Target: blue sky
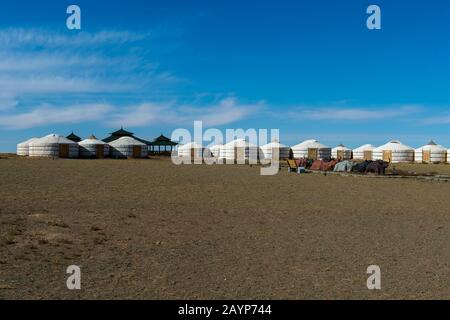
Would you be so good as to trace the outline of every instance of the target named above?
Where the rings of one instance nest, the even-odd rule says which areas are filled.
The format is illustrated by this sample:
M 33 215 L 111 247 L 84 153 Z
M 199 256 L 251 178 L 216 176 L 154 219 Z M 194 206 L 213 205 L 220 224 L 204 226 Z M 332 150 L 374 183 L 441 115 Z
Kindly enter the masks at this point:
M 169 136 L 175 128 L 192 128 L 192 120 L 203 120 L 206 127 L 227 128 L 279 128 L 282 142 L 292 145 L 308 138 L 316 138 L 331 146 L 341 143 L 354 147 L 366 143 L 379 145 L 393 138 L 418 147 L 431 139 L 450 147 L 450 26 L 450 4 L 440 0 L 418 1 L 364 1 L 358 0 L 336 1 L 239 1 L 235 0 L 199 1 L 193 0 L 135 1 L 33 1 L 4 2 L 0 11 L 0 151 L 14 151 L 17 143 L 35 136 L 42 136 L 54 132 L 66 135 L 73 131 L 84 138 L 92 133 L 102 139 L 121 125 L 143 138 L 152 139 L 162 132 Z M 82 13 L 82 31 L 71 31 L 66 28 L 66 7 L 71 4 L 80 5 Z M 373 3 L 381 7 L 382 30 L 367 30 L 366 25 L 366 8 Z

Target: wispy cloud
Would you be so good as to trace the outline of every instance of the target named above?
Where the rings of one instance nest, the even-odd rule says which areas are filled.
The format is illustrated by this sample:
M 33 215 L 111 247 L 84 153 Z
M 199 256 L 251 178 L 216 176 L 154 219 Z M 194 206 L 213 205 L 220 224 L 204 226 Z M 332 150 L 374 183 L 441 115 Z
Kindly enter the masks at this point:
M 115 46 L 127 43 L 140 41 L 149 37 L 151 32 L 142 33 L 138 33 L 126 31 L 112 31 L 84 32 L 60 33 L 43 29 L 8 28 L 0 30 L 0 46 L 4 49 L 31 47 L 43 47 L 51 49 L 65 47 L 87 47 L 107 45 L 111 44 Z
M 15 114 L 0 114 L 0 126 L 6 129 L 25 129 L 47 125 L 51 125 L 71 123 L 89 122 L 101 120 L 111 109 L 111 106 L 102 104 L 88 104 L 86 105 L 74 105 L 63 107 L 58 107 L 43 105 L 26 112 Z
M 387 107 L 364 107 L 366 108 L 359 107 L 355 108 L 338 105 L 337 106 L 327 107 L 309 107 L 303 106 L 295 108 L 295 111 L 290 110 L 289 114 L 296 119 L 302 119 L 318 121 L 370 121 L 374 120 L 399 118 L 413 114 L 422 110 L 422 107 L 414 105 L 397 106 Z
M 69 123 L 96 122 L 108 126 L 116 126 L 139 127 L 157 124 L 184 125 L 190 124 L 195 120 L 202 120 L 205 126 L 217 126 L 232 123 L 247 118 L 263 107 L 261 103 L 253 104 L 240 104 L 236 98 L 227 98 L 213 105 L 200 106 L 192 105 L 178 105 L 174 102 L 162 103 L 144 103 L 136 105 L 122 106 L 106 104 L 90 104 L 59 106 L 42 105 L 25 112 L 13 114 L 0 114 L 0 126 L 6 129 L 15 130 Z
M 427 117 L 423 119 L 418 121 L 418 124 L 421 125 L 449 125 L 450 123 L 450 113 L 446 112 L 439 116 L 437 116 Z
M 78 100 L 86 101 L 86 97 L 90 97 L 90 102 L 107 101 L 114 103 L 115 97 L 136 94 L 143 99 L 169 92 L 175 86 L 182 83 L 181 79 L 168 70 L 160 70 L 159 64 L 152 60 L 146 55 L 148 40 L 154 34 L 149 31 L 138 32 L 126 31 L 62 32 L 39 29 L 10 28 L 0 30 L 0 111 L 10 110 L 17 106 L 21 108 L 41 104 L 56 104 L 69 105 Z

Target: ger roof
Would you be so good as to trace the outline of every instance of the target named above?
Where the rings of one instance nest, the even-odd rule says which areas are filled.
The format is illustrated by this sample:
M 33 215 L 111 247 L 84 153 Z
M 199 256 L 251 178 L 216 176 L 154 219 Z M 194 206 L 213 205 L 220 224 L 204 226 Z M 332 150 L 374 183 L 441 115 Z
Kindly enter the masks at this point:
M 225 148 L 230 147 L 257 147 L 257 146 L 244 139 L 236 139 L 224 145 Z
M 387 143 L 373 150 L 379 152 L 385 150 L 399 151 L 403 151 L 414 150 L 413 148 L 404 144 L 398 140 L 392 140 Z
M 323 144 L 318 141 L 313 139 L 308 139 L 310 140 L 306 140 L 297 145 L 293 146 L 292 149 L 302 150 L 306 150 L 310 148 L 315 149 L 329 149 L 331 148 Z
M 447 148 L 441 145 L 437 144 L 432 140 L 428 143 L 428 144 L 421 147 L 415 150 L 418 151 L 423 151 L 421 150 L 431 151 L 446 152 L 447 150 Z
M 122 137 L 115 140 L 108 144 L 115 147 L 131 145 L 146 145 L 146 144 L 138 140 L 133 137 L 129 137 L 125 136 L 127 137 Z
M 36 140 L 30 143 L 30 146 L 38 146 L 50 144 L 75 144 L 77 143 L 73 141 L 61 136 L 57 134 L 51 134 Z
M 93 135 L 91 135 L 91 136 L 84 140 L 80 142 L 79 141 L 79 145 L 102 145 L 106 144 L 106 143 L 98 139 Z
M 365 144 L 355 149 L 354 150 L 354 151 L 359 152 L 367 151 L 371 151 L 375 149 L 375 146 L 371 144 Z
M 341 144 L 336 147 L 331 150 L 333 151 L 351 151 L 351 149 L 350 149 L 344 145 L 342 144 Z
M 272 142 L 262 146 L 261 148 L 264 149 L 279 148 L 281 149 L 286 148 L 290 148 L 289 146 L 282 144 L 277 141 L 274 141 Z
M 18 144 L 19 147 L 24 146 L 30 145 L 28 144 L 34 141 L 39 140 L 39 138 L 34 137 L 32 138 L 31 138 Z

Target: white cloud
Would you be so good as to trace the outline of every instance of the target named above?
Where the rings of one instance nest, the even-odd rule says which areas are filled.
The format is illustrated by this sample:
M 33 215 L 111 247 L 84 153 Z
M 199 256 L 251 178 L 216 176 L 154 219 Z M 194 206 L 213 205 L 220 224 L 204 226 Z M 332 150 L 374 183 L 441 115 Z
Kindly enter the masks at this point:
M 38 107 L 26 112 L 14 114 L 0 114 L 0 126 L 6 129 L 24 129 L 42 126 L 70 123 L 76 123 L 92 121 L 98 121 L 104 118 L 111 109 L 110 105 L 100 104 L 88 104 L 84 105 L 74 105 L 63 107 L 45 106 Z
M 50 76 L 42 77 L 38 76 L 14 78 L 12 77 L 4 77 L 0 76 L 0 89 L 11 94 L 16 93 L 26 94 L 65 93 L 86 93 L 123 91 L 130 90 L 134 87 L 126 83 L 122 84 L 118 83 L 107 83 L 88 78 L 68 78 L 60 76 Z
M 411 105 L 407 105 L 403 106 L 381 107 L 353 108 L 340 106 L 326 107 L 301 107 L 295 108 L 295 111 L 289 111 L 290 117 L 298 120 L 302 119 L 318 121 L 367 121 L 383 119 L 401 118 L 420 111 L 422 107 Z
M 14 109 L 14 108 L 18 103 L 17 99 L 15 99 L 14 95 L 12 95 L 9 93 L 2 91 L 4 92 L 0 92 L 0 111 L 8 111 Z
M 7 28 L 9 29 L 0 29 L 0 47 L 4 49 L 32 46 L 43 46 L 47 48 L 54 48 L 69 47 L 74 48 L 82 46 L 89 47 L 111 44 L 115 46 L 127 43 L 139 41 L 143 40 L 150 36 L 150 32 L 144 33 L 137 33 L 126 31 L 101 31 L 92 33 L 83 31 L 82 32 L 60 33 L 50 31 L 43 29 Z
M 51 99 L 70 101 L 77 101 L 79 97 L 84 99 L 87 93 L 95 101 L 108 97 L 121 96 L 132 93 L 139 93 L 143 96 L 162 94 L 169 91 L 166 89 L 183 81 L 169 71 L 160 71 L 157 63 L 149 60 L 145 53 L 147 49 L 136 50 L 132 43 L 148 39 L 150 32 L 111 31 L 87 32 L 58 32 L 42 29 L 9 28 L 0 30 L 0 92 L 8 94 L 8 100 L 0 98 L 0 110 L 8 109 L 22 102 L 24 98 L 37 104 L 42 101 L 51 104 Z M 121 46 L 126 43 L 132 46 Z
M 440 116 L 428 117 L 418 121 L 418 124 L 425 125 L 445 125 L 450 124 L 450 115 L 449 113 L 445 113 Z
M 186 125 L 190 124 L 195 120 L 199 120 L 203 121 L 205 126 L 217 126 L 232 123 L 243 119 L 253 114 L 262 108 L 263 104 L 241 104 L 234 98 L 227 98 L 214 105 L 203 106 L 187 105 L 178 106 L 175 102 L 161 103 L 145 103 L 137 105 L 125 106 L 117 106 L 106 104 L 96 104 L 72 105 L 61 107 L 45 105 L 36 107 L 26 112 L 11 114 L 0 113 L 0 126 L 6 129 L 14 130 L 68 123 L 78 123 L 94 121 L 99 122 L 107 126 L 116 126 L 139 127 L 163 123 L 171 125 Z

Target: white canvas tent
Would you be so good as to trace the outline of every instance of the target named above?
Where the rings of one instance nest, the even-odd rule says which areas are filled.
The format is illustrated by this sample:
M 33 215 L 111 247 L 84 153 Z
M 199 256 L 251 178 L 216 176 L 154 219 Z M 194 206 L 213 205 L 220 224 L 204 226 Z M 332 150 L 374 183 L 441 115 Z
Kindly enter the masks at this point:
M 299 144 L 292 147 L 292 150 L 294 158 L 307 158 L 315 160 L 325 160 L 330 159 L 332 155 L 331 153 L 332 149 L 316 140 L 310 139 L 311 140 L 306 140 Z
M 374 160 L 382 160 L 393 163 L 412 162 L 414 161 L 414 156 L 415 150 L 412 148 L 404 144 L 397 140 L 393 140 L 379 147 L 374 149 L 373 152 Z
M 365 144 L 353 150 L 353 159 L 358 160 L 373 160 L 373 151 L 376 147 L 371 144 Z
M 200 144 L 195 142 L 189 142 L 189 143 L 182 145 L 178 147 L 178 155 L 179 157 L 188 158 L 192 160 L 196 159 L 200 159 L 207 158 L 211 157 L 211 152 L 208 148 L 204 147 Z
M 415 150 L 415 161 L 420 163 L 424 162 L 425 163 L 443 163 L 447 162 L 447 148 L 437 144 L 433 141 L 431 141 L 427 144 Z
M 243 139 L 236 139 L 226 144 L 221 148 L 220 153 L 220 159 L 224 159 L 228 162 L 247 163 L 245 162 L 253 163 L 257 163 L 259 154 L 259 148 L 255 145 Z
M 79 145 L 80 157 L 83 158 L 103 158 L 108 157 L 109 153 L 109 145 L 106 143 L 102 141 L 97 139 L 94 135 L 91 135 L 90 137 L 78 143 Z
M 29 144 L 39 139 L 40 138 L 32 138 L 18 144 L 17 147 L 17 155 L 22 156 L 29 156 Z
M 148 156 L 148 146 L 145 144 L 131 137 L 125 136 L 113 141 L 109 143 L 110 147 L 110 156 L 113 158 L 144 158 Z
M 220 152 L 223 147 L 224 146 L 220 144 L 216 144 L 218 145 L 215 145 L 211 147 L 210 146 L 210 150 L 211 152 L 213 157 L 217 159 L 220 157 Z
M 77 143 L 62 136 L 55 134 L 51 134 L 44 137 L 29 143 L 29 157 L 49 157 L 72 158 L 77 158 L 79 155 L 79 147 Z
M 342 144 L 341 144 L 336 147 L 332 149 L 332 156 L 333 158 L 343 160 L 347 160 L 352 159 L 352 150 L 348 148 Z
M 282 160 L 291 158 L 290 157 L 291 149 L 289 146 L 282 144 L 277 141 L 275 141 L 261 147 L 262 154 L 265 160 L 266 159 L 271 159 L 269 160 L 277 159 Z

